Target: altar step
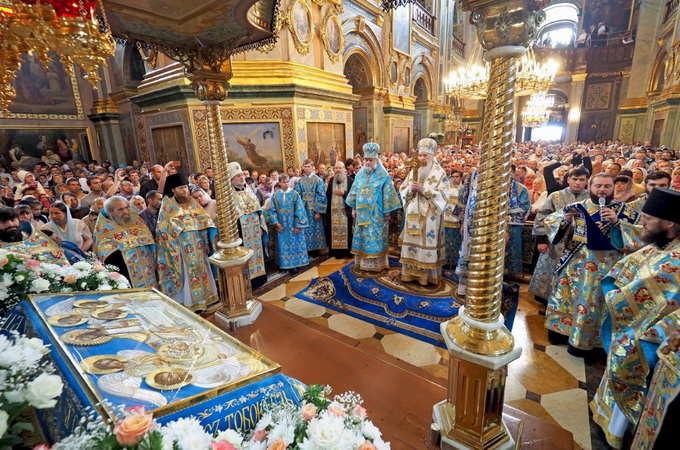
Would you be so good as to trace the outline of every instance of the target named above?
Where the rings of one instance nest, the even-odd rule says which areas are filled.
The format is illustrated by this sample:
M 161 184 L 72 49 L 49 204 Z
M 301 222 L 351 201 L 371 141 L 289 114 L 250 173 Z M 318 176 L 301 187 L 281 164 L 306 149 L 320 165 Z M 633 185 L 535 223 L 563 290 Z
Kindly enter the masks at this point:
M 427 442 L 432 413 L 432 406 L 446 396 L 445 379 L 393 357 L 365 343 L 339 333 L 263 301 L 263 311 L 255 324 L 243 327 L 230 334 L 280 364 L 284 373 L 308 384 L 331 384 L 336 394 L 351 390 L 362 394 L 370 418 L 382 430 L 384 439 L 391 442 L 393 449 L 434 449 Z M 524 430 L 521 440 L 522 449 L 574 449 L 572 433 L 553 424 L 506 405 L 505 410 L 506 421 L 512 435 L 516 436 L 520 421 L 524 422 Z

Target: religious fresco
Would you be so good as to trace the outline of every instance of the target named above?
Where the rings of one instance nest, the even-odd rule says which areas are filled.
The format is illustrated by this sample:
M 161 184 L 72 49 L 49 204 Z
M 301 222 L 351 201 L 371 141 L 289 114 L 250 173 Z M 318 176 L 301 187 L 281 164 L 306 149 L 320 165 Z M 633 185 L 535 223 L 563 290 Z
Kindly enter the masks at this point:
M 322 164 L 333 166 L 336 161 L 344 161 L 346 157 L 345 144 L 345 125 L 341 123 L 325 123 L 307 122 L 307 132 L 308 158 L 313 160 L 315 165 Z
M 411 25 L 410 6 L 406 5 L 395 9 L 392 14 L 393 21 L 392 34 L 392 45 L 393 49 L 406 55 L 411 55 Z
M 395 126 L 392 131 L 393 131 L 393 139 L 391 152 L 396 154 L 404 152 L 404 153 L 408 154 L 410 149 L 410 128 L 408 127 Z
M 284 170 L 281 131 L 281 125 L 277 122 L 254 122 L 250 123 L 223 123 L 223 130 L 229 162 L 238 162 L 243 169 L 248 168 L 261 170 L 265 169 L 268 171 L 274 169 L 280 172 Z
M 139 290 L 72 293 L 61 295 L 30 295 L 30 301 L 47 328 L 49 339 L 70 366 L 80 388 L 91 393 L 100 401 L 105 400 L 110 403 L 99 408 L 142 405 L 159 417 L 212 398 L 217 394 L 233 390 L 280 371 L 278 365 L 252 350 L 159 292 L 151 289 Z M 99 412 L 110 414 L 108 409 Z
M 48 52 L 51 59 L 45 66 L 31 54 L 22 54 L 23 62 L 12 85 L 16 91 L 16 98 L 9 108 L 9 118 L 82 119 L 84 115 L 80 96 L 75 76 L 66 71 L 57 54 L 53 52 Z
M 78 161 L 88 161 L 90 157 L 90 145 L 87 128 L 61 128 L 13 129 L 0 129 L 0 161 L 6 164 L 13 169 L 32 170 L 35 164 L 42 162 L 49 164 L 63 164 L 72 159 Z

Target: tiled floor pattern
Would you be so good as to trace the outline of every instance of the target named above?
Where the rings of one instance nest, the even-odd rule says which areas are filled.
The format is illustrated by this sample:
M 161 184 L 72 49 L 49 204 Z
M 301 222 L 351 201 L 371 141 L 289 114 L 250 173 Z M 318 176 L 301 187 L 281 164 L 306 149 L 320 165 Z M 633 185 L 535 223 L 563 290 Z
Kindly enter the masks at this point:
M 586 389 L 586 372 L 592 373 L 588 381 L 593 385 L 592 377 L 601 376 L 602 367 L 587 366 L 582 359 L 573 357 L 567 353 L 566 346 L 554 346 L 549 344 L 544 324 L 544 307 L 533 299 L 527 291 L 527 285 L 522 284 L 520 290 L 520 302 L 512 333 L 523 349 L 521 357 L 510 364 L 505 395 L 506 404 L 566 429 L 574 434 L 574 448 L 591 449 L 605 448 L 595 432 L 591 442 L 591 429 L 588 413 L 588 393 Z M 295 298 L 294 294 L 306 287 L 311 279 L 321 276 L 326 276 L 338 270 L 352 260 L 339 260 L 330 258 L 290 279 L 287 283 L 282 284 L 263 294 L 259 294 L 258 298 L 367 344 L 411 364 L 422 368 L 439 377 L 446 378 L 448 373 L 448 354 L 446 350 L 318 305 Z

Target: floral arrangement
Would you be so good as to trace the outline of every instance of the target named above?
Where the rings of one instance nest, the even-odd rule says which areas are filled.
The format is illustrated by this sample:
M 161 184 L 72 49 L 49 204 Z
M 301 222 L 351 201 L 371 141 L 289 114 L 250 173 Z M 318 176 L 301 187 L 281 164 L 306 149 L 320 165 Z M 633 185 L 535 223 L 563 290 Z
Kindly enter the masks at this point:
M 54 374 L 55 368 L 51 364 L 47 364 L 42 360 L 49 350 L 39 338 L 28 338 L 15 331 L 8 335 L 0 335 L 0 448 L 10 447 L 20 443 L 21 439 L 18 435 L 24 431 L 34 431 L 30 424 L 17 421 L 17 417 L 22 410 L 29 406 L 39 409 L 47 409 L 56 406 L 57 398 L 62 393 L 63 383 L 60 377 Z
M 302 407 L 282 404 L 265 413 L 247 440 L 234 430 L 224 430 L 213 436 L 205 431 L 199 420 L 194 417 L 181 418 L 161 426 L 154 419 L 151 413 L 138 406 L 118 411 L 116 424 L 107 423 L 93 412 L 81 419 L 81 423 L 75 433 L 49 448 L 45 445 L 38 446 L 33 450 L 88 450 L 92 449 L 111 450 L 277 450 L 290 449 L 313 450 L 379 450 L 390 449 L 390 444 L 381 440 L 381 433 L 373 423 L 366 419 L 366 410 L 360 405 L 364 402 L 358 394 L 350 392 L 337 396 L 331 401 L 326 398 L 331 389 L 327 386 L 311 385 L 303 396 Z
M 102 290 L 129 289 L 131 285 L 124 276 L 117 272 L 115 266 L 107 266 L 95 259 L 90 259 L 78 262 L 71 266 L 64 266 L 47 262 L 39 255 L 31 255 L 27 252 L 14 252 L 0 249 L 0 316 L 4 315 L 7 311 L 21 301 L 25 299 L 27 294 L 47 292 L 55 293 L 62 292 Z
M 242 444 L 241 449 L 264 450 L 300 449 L 305 450 L 340 449 L 355 450 L 381 450 L 390 448 L 390 444 L 383 441 L 379 429 L 366 418 L 366 410 L 362 406 L 363 400 L 359 394 L 349 392 L 336 396 L 331 402 L 327 397 L 331 391 L 330 386 L 310 385 L 303 396 L 303 403 L 300 408 L 288 405 L 281 405 L 263 415 L 249 439 Z

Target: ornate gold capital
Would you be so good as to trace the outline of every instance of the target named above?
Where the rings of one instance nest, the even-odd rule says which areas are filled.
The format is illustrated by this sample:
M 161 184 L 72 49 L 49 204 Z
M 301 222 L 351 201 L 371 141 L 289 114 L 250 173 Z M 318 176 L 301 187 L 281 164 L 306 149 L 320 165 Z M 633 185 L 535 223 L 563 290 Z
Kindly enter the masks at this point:
M 231 64 L 227 62 L 229 72 L 218 72 L 201 69 L 189 74 L 188 77 L 191 81 L 191 85 L 198 99 L 202 101 L 223 101 L 227 98 L 227 93 L 230 87 L 229 81 L 232 77 L 231 68 Z
M 507 46 L 525 46 L 535 37 L 537 28 L 545 19 L 545 13 L 538 9 L 543 7 L 544 1 L 529 0 L 463 0 L 463 6 L 465 10 L 471 11 L 470 22 L 476 26 L 479 40 L 484 49 L 489 50 L 496 47 Z

